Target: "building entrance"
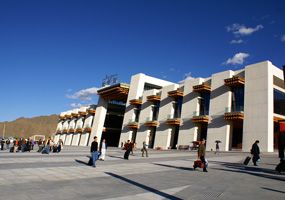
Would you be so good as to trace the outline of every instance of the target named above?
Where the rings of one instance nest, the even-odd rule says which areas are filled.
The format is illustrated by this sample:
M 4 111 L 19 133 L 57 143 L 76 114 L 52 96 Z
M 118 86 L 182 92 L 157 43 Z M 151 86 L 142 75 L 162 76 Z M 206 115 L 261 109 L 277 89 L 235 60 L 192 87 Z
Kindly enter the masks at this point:
M 231 139 L 231 149 L 230 147 L 231 151 L 233 149 L 242 149 L 242 144 L 243 128 L 243 121 L 241 120 L 237 120 L 232 122 Z
M 175 126 L 174 128 L 173 126 L 171 133 L 170 148 L 172 149 L 176 149 L 176 146 L 178 141 L 179 127 L 180 126 Z
M 156 127 L 152 127 L 154 128 L 150 128 L 150 129 L 149 137 L 148 148 L 153 148 L 154 147 L 155 135 L 156 131 Z
M 107 109 L 107 113 L 105 118 L 104 127 L 105 127 L 103 132 L 102 135 L 101 140 L 104 139 L 105 139 L 108 146 L 118 147 L 120 138 L 123 120 L 124 110 L 125 112 L 125 107 L 123 103 L 121 102 L 113 101 L 109 101 Z

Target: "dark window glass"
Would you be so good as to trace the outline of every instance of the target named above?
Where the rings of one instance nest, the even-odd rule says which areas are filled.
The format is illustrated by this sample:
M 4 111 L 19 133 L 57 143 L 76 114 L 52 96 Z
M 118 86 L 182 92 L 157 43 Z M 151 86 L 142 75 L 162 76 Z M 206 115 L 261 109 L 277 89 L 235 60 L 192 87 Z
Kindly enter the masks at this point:
M 174 104 L 174 118 L 180 118 L 181 114 L 182 102 L 183 98 L 181 97 L 179 98 L 178 98 L 176 102 Z
M 135 110 L 134 108 L 135 118 L 135 122 L 138 122 L 139 121 L 139 117 L 141 109 L 137 108 Z
M 158 115 L 159 111 L 159 104 L 154 104 L 152 108 L 153 113 L 152 118 L 153 121 L 157 120 Z
M 278 90 L 274 89 L 274 113 L 282 115 L 285 115 L 285 93 L 282 92 Z
M 232 103 L 231 112 L 235 112 L 244 111 L 244 87 L 236 87 L 238 88 L 233 88 L 232 93 Z
M 200 103 L 200 115 L 208 115 L 209 113 L 210 96 L 210 93 L 203 93 L 201 94 Z

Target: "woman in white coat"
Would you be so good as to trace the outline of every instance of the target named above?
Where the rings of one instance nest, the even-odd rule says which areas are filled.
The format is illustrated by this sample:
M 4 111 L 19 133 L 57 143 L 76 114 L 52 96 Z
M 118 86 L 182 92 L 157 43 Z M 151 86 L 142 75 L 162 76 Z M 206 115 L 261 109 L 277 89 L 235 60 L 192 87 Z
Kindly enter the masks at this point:
M 107 147 L 106 140 L 104 139 L 102 140 L 101 149 L 101 154 L 99 160 L 100 160 L 104 161 L 105 159 L 106 151 Z

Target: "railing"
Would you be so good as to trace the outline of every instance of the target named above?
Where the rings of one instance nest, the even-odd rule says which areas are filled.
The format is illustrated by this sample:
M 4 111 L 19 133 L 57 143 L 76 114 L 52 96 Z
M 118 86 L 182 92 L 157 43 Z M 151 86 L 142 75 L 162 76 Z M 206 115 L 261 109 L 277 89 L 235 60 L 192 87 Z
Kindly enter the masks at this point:
M 133 99 L 129 101 L 131 105 L 141 105 L 142 103 L 142 97 L 137 98 L 139 99 Z
M 135 120 L 130 119 L 128 125 L 126 125 L 130 128 L 134 128 L 137 129 L 138 127 L 138 122 L 134 121 Z
M 225 107 L 225 113 L 234 112 L 243 112 L 244 110 L 244 106 L 236 106 L 234 107 Z
M 180 117 L 178 117 L 172 114 L 169 114 L 167 117 L 167 122 L 166 123 L 170 125 L 180 125 L 181 121 Z
M 90 128 L 92 127 L 87 126 L 89 127 L 85 127 L 84 130 L 85 132 L 89 132 L 90 133 L 92 129 Z
M 152 119 L 151 117 L 147 117 L 145 123 L 144 124 L 145 126 L 149 126 L 153 127 L 158 126 L 158 122 L 157 119 Z

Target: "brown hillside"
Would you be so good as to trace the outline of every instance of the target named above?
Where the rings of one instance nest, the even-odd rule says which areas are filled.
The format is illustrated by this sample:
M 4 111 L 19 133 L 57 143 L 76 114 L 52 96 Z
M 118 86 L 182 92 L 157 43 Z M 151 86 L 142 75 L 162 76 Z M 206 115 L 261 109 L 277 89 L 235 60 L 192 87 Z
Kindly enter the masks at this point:
M 53 134 L 55 132 L 58 120 L 58 116 L 56 115 L 51 115 L 49 116 L 42 116 L 31 118 L 19 118 L 14 121 L 9 122 L 5 122 L 6 126 L 5 137 L 11 136 L 18 137 L 22 137 L 26 138 L 32 135 L 39 134 L 49 136 Z M 3 136 L 3 132 L 4 122 L 0 122 L 0 136 Z

